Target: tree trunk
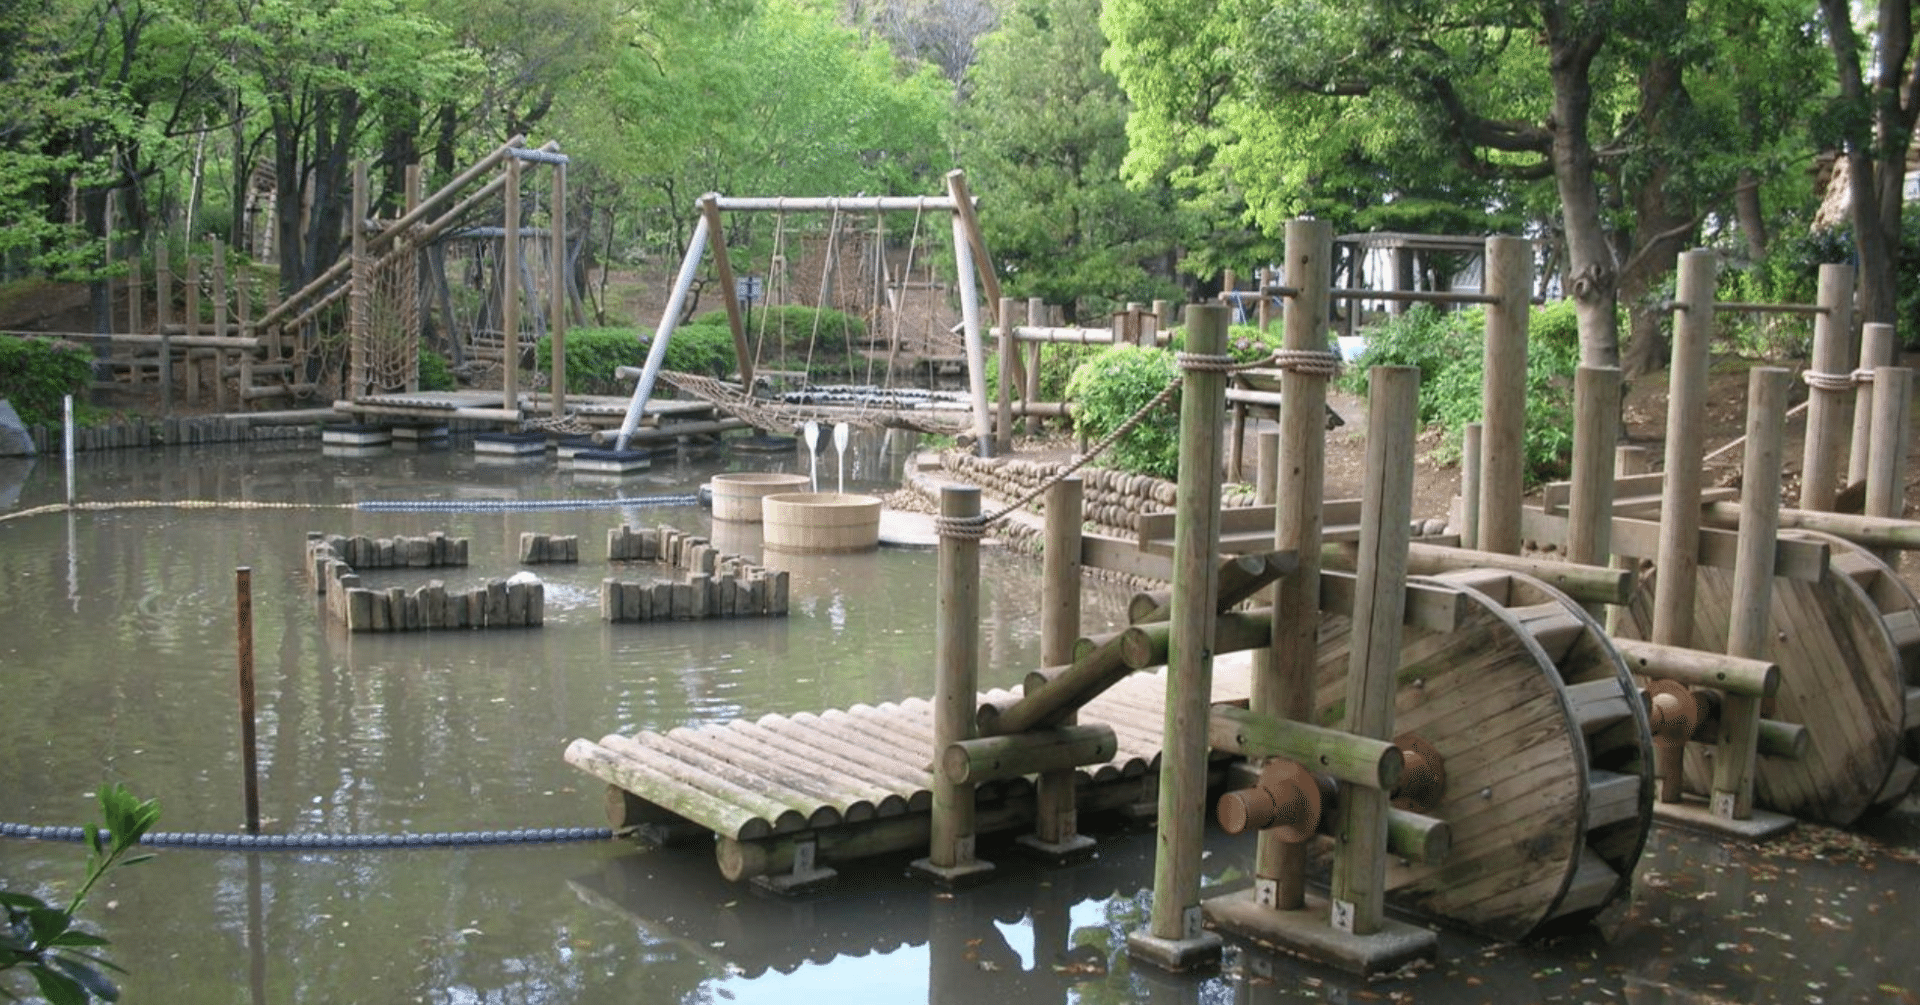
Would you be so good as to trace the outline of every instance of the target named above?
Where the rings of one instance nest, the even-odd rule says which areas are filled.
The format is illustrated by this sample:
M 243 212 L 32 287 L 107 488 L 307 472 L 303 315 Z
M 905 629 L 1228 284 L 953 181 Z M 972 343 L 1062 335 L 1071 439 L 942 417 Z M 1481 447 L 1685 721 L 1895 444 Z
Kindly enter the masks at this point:
M 1562 203 L 1568 258 L 1567 294 L 1574 302 L 1580 338 L 1580 361 L 1586 366 L 1616 366 L 1620 363 L 1617 318 L 1618 277 L 1601 212 L 1594 154 L 1587 128 L 1592 97 L 1589 69 L 1600 40 L 1571 23 L 1575 20 L 1549 9 L 1547 19 L 1551 77 L 1553 84 L 1553 158 L 1555 179 Z
M 1675 270 L 1678 254 L 1693 236 L 1689 224 L 1694 218 L 1692 207 L 1675 205 L 1667 188 L 1672 174 L 1668 157 L 1661 154 L 1631 194 L 1635 223 L 1620 280 L 1620 295 L 1629 307 L 1630 335 L 1622 365 L 1628 380 L 1665 367 L 1669 348 L 1661 323 L 1667 312 L 1648 300 L 1660 279 Z M 1650 145 L 1657 150 L 1669 149 L 1669 121 L 1686 110 L 1691 99 L 1684 85 L 1683 66 L 1667 55 L 1655 55 L 1642 72 L 1640 116 Z

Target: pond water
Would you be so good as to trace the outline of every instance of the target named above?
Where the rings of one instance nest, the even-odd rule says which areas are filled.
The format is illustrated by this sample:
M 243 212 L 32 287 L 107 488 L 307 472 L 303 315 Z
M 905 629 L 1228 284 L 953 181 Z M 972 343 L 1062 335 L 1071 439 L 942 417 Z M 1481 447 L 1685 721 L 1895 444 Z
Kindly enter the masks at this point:
M 83 454 L 77 480 L 82 500 L 215 500 L 287 505 L 270 509 L 129 508 L 0 522 L 0 694 L 0 822 L 77 825 L 93 818 L 95 787 L 115 780 L 163 803 L 163 831 L 237 832 L 241 825 L 233 570 L 251 567 L 262 805 L 269 832 L 349 834 L 601 826 L 601 785 L 561 761 L 569 739 L 890 700 L 932 692 L 933 553 L 895 550 L 797 564 L 788 619 L 710 624 L 605 625 L 598 610 L 605 532 L 622 521 L 709 532 L 705 509 L 648 502 L 691 492 L 718 470 L 805 470 L 796 456 L 662 461 L 643 479 L 578 481 L 546 462 L 481 461 L 465 446 L 362 458 L 328 457 L 312 443 Z M 228 852 L 173 848 L 100 888 L 87 915 L 110 939 L 131 1002 L 789 1002 L 820 995 L 836 1001 L 1040 1002 L 1483 1001 L 1917 1001 L 1920 967 L 1908 950 L 1920 887 L 1920 829 L 1909 812 L 1876 822 L 1879 842 L 1821 830 L 1756 851 L 1657 829 L 1633 897 L 1591 930 L 1547 945 L 1495 946 L 1445 933 L 1439 966 L 1372 986 L 1256 950 L 1231 949 L 1222 973 L 1181 978 L 1133 968 L 1121 946 L 1146 915 L 1154 834 L 1116 821 L 1086 821 L 1102 842 L 1098 858 L 1069 868 L 1041 867 L 994 843 L 982 850 L 1000 875 L 983 888 L 949 894 L 904 877 L 898 861 L 850 870 L 830 892 L 788 901 L 720 880 L 709 852 L 615 842 L 369 851 Z M 520 533 L 578 534 L 584 562 L 535 567 L 548 585 L 544 628 L 351 637 L 326 625 L 300 565 L 307 531 L 388 536 L 436 530 L 471 539 L 470 567 L 430 572 L 453 586 L 515 571 Z M 1037 562 L 991 551 L 984 555 L 982 685 L 1009 685 L 1038 662 Z M 79 877 L 83 856 L 78 845 L 0 838 L 0 885 L 58 895 Z M 373 500 L 581 499 L 626 500 L 610 508 L 505 512 L 365 512 L 342 505 Z M 57 461 L 0 469 L 0 504 L 17 511 L 63 498 Z M 895 485 L 904 457 L 858 441 L 848 455 L 848 488 L 879 491 Z M 1216 837 L 1205 866 L 1210 887 L 1244 886 L 1250 843 Z M 1121 618 L 1125 592 L 1088 582 L 1084 595 L 1089 631 Z

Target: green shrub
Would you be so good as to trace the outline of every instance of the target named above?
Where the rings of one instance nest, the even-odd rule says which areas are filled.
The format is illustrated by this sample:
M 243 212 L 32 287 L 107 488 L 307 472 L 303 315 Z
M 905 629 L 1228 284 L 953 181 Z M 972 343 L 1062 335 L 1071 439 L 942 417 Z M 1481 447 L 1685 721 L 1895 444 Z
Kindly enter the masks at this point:
M 1091 439 L 1100 439 L 1114 431 L 1162 391 L 1179 374 L 1171 353 L 1157 349 L 1123 345 L 1103 349 L 1075 370 L 1065 389 L 1077 427 Z M 1107 451 L 1105 464 L 1114 468 L 1166 478 L 1176 477 L 1178 466 L 1178 422 L 1180 397 L 1177 392 Z
M 1284 334 L 1277 326 L 1263 333 L 1255 324 L 1234 324 L 1228 330 L 1228 352 L 1238 363 L 1248 363 L 1270 357 L 1274 351 L 1282 347 Z M 1186 351 L 1185 327 L 1172 329 L 1168 346 L 1174 351 Z
M 84 346 L 62 340 L 25 336 L 0 336 L 0 399 L 8 400 L 26 425 L 60 425 L 63 421 L 63 397 L 69 394 L 75 395 L 77 408 L 84 401 L 92 373 L 93 356 Z
M 832 308 L 812 308 L 802 304 L 755 308 L 744 320 L 749 346 L 759 346 L 763 363 L 772 352 L 805 353 L 810 345 L 818 352 L 842 353 L 853 343 L 866 339 L 866 326 L 863 320 Z M 705 312 L 693 317 L 687 326 L 716 326 L 723 329 L 729 328 L 724 309 Z
M 1363 396 L 1367 393 L 1367 369 L 1381 365 L 1415 366 L 1421 370 L 1420 419 L 1423 424 L 1438 424 L 1445 431 L 1441 460 L 1457 458 L 1464 426 L 1481 420 L 1484 383 L 1484 311 L 1479 309 L 1444 314 L 1423 306 L 1369 331 L 1366 351 L 1341 379 L 1341 387 Z M 1532 309 L 1528 340 L 1525 468 L 1530 484 L 1564 475 L 1573 442 L 1573 374 L 1579 359 L 1577 323 L 1572 301 L 1559 301 Z
M 567 331 L 565 341 L 567 378 L 566 389 L 569 393 L 618 395 L 631 392 L 632 383 L 617 377 L 616 370 L 622 366 L 641 366 L 645 361 L 646 347 L 642 337 L 650 339 L 652 333 L 633 328 L 580 328 Z M 543 363 L 551 359 L 551 337 L 543 336 L 535 346 L 536 360 Z
M 457 389 L 457 381 L 445 356 L 432 348 L 423 341 L 420 348 L 419 373 L 419 386 L 421 391 L 451 391 Z
M 633 391 L 633 380 L 617 376 L 618 367 L 643 367 L 651 347 L 652 333 L 642 328 L 581 328 L 566 332 L 567 392 L 582 394 L 625 395 Z M 732 335 L 723 318 L 718 326 L 696 323 L 676 328 L 669 341 L 663 364 L 664 369 L 722 377 L 735 370 L 736 364 Z M 551 337 L 542 337 L 536 345 L 536 359 L 543 364 L 551 358 Z

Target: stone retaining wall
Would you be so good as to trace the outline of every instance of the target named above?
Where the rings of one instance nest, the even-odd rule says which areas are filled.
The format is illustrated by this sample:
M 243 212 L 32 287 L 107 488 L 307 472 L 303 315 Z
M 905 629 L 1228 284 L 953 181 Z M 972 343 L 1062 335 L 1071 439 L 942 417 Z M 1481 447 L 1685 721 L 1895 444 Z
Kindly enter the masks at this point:
M 75 451 L 82 451 L 159 446 L 316 438 L 319 434 L 318 425 L 257 425 L 249 419 L 217 416 L 156 419 L 138 418 L 114 424 L 79 428 L 75 430 Z M 64 432 L 60 425 L 29 426 L 28 431 L 37 452 L 57 454 L 64 449 Z

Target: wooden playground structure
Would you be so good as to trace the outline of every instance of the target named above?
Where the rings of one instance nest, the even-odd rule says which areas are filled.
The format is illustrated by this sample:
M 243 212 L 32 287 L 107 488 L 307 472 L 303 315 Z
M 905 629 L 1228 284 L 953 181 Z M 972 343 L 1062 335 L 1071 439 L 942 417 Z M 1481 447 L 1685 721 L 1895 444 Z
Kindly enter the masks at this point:
M 1776 492 L 1701 490 L 1697 419 L 1712 312 L 1711 255 L 1687 255 L 1680 292 L 1666 475 L 1615 477 L 1611 460 L 1619 372 L 1581 369 L 1574 481 L 1523 507 L 1520 466 L 1530 254 L 1525 240 L 1487 241 L 1485 422 L 1473 435 L 1454 536 L 1414 541 L 1410 509 L 1417 371 L 1375 370 L 1364 500 L 1323 500 L 1327 342 L 1326 225 L 1302 220 L 1288 227 L 1285 348 L 1279 353 L 1278 442 L 1260 452 L 1261 508 L 1221 511 L 1230 374 L 1223 305 L 1188 308 L 1177 500 L 1169 517 L 1141 518 L 1138 542 L 1093 538 L 1084 528 L 1078 478 L 1059 478 L 1045 488 L 1043 661 L 1016 691 L 978 691 L 978 540 L 988 523 L 976 488 L 951 484 L 940 493 L 941 599 L 934 696 L 892 704 L 571 744 L 567 760 L 608 782 L 613 822 L 671 837 L 715 834 L 722 874 L 792 890 L 831 876 L 833 863 L 924 847 L 918 870 L 948 884 L 988 873 L 977 837 L 1010 830 L 1038 852 L 1065 857 L 1085 848 L 1078 811 L 1151 808 L 1161 831 L 1150 922 L 1128 940 L 1133 955 L 1176 971 L 1217 959 L 1220 929 L 1367 974 L 1434 952 L 1432 931 L 1388 918 L 1385 906 L 1508 940 L 1578 923 L 1625 896 L 1655 817 L 1749 838 L 1776 832 L 1786 814 L 1842 824 L 1906 794 L 1916 774 L 1906 749 L 1919 695 L 1920 608 L 1885 557 L 1920 540 L 1920 525 L 1897 517 L 1909 375 L 1888 367 L 1847 367 L 1842 294 L 1823 294 L 1816 354 L 1803 509 L 1781 510 Z M 1137 596 L 1127 630 L 1083 637 L 1077 607 L 1080 570 L 1125 551 L 1130 573 L 1161 562 L 1172 590 Z M 1253 888 L 1202 902 L 1198 881 L 1209 794 L 1222 827 L 1260 831 Z M 1778 486 L 1785 372 L 1754 371 L 1744 484 Z M 1870 372 L 1873 396 L 1854 440 L 1870 515 L 1826 513 L 1840 478 L 1838 414 Z M 1325 899 L 1306 891 L 1308 862 L 1331 858 Z M 1045 326 L 1022 332 L 1001 305 L 1003 351 Z M 1890 332 L 1868 336 L 1869 363 L 1890 344 Z M 1525 544 L 1552 544 L 1561 558 L 1523 554 Z M 1001 401 L 996 432 L 1010 429 L 1010 403 Z

